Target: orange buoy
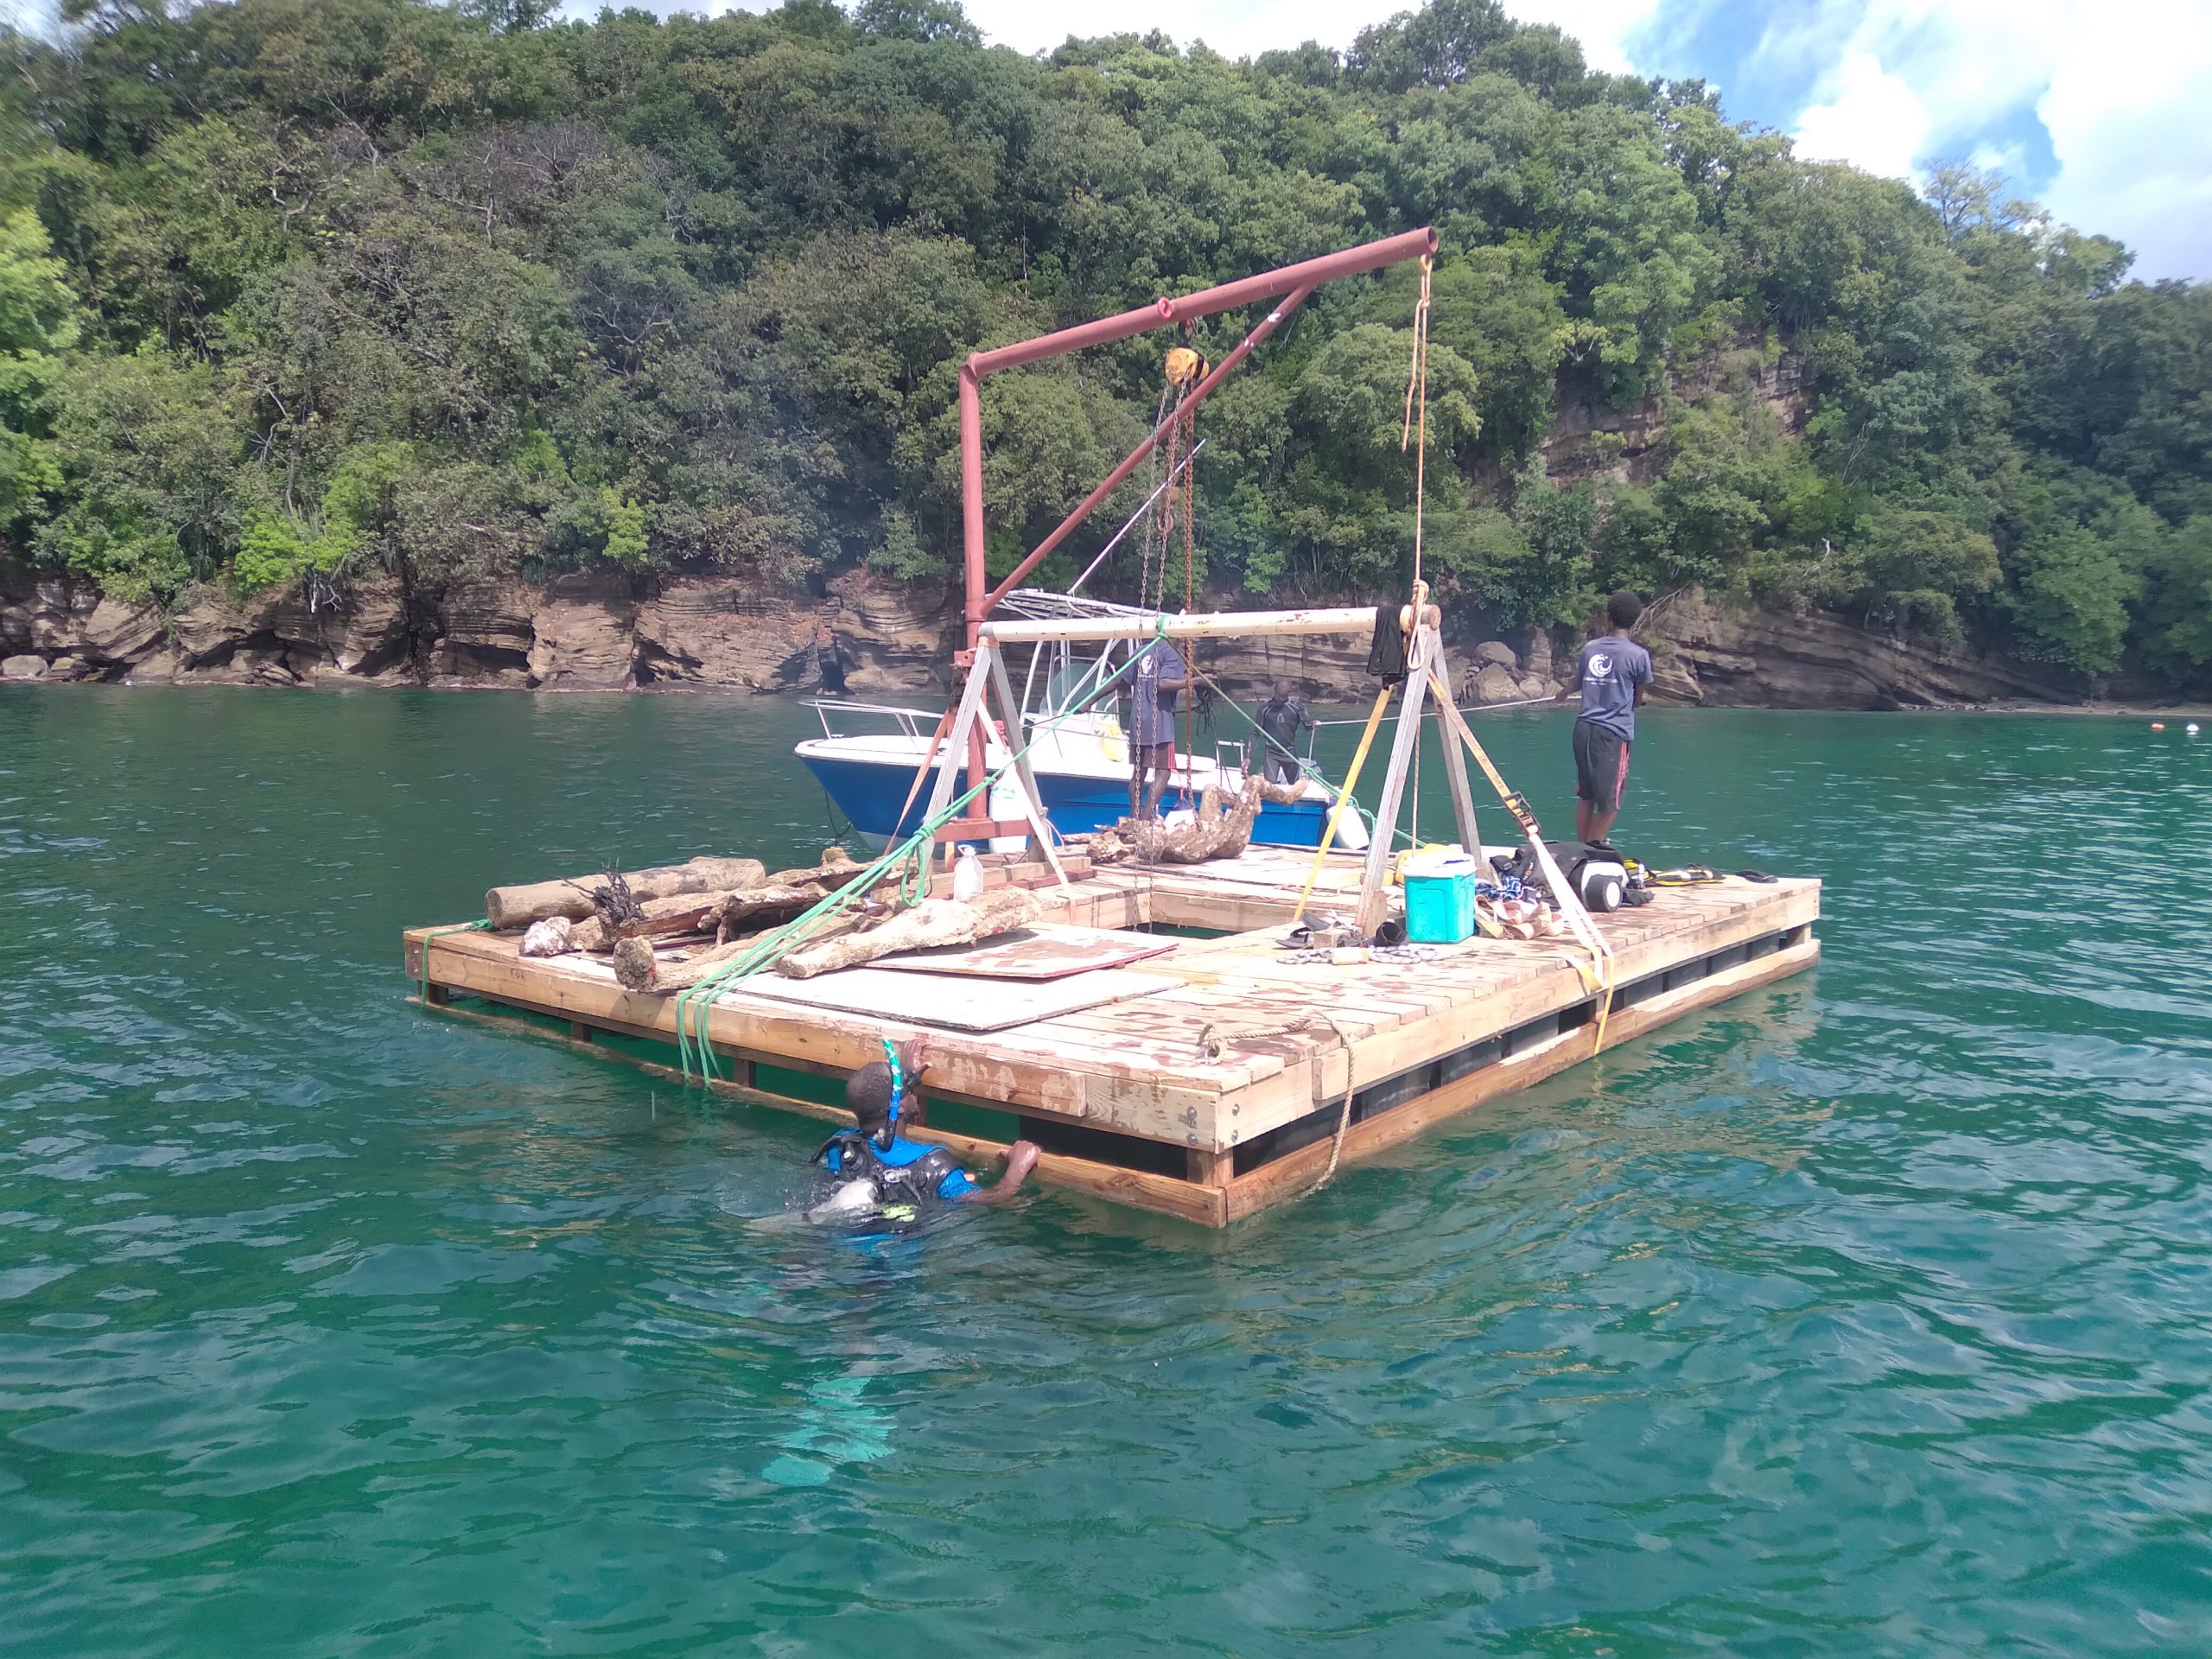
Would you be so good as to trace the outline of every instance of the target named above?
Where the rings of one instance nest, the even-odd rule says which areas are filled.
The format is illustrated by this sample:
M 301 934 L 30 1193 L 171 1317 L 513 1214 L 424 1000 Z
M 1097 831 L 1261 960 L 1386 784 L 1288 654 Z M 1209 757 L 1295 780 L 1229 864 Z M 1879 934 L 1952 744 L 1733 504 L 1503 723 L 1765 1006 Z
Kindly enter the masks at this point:
M 2153 721 L 2151 724 L 2151 729 L 2154 732 L 2162 732 L 2165 729 L 2164 722 Z

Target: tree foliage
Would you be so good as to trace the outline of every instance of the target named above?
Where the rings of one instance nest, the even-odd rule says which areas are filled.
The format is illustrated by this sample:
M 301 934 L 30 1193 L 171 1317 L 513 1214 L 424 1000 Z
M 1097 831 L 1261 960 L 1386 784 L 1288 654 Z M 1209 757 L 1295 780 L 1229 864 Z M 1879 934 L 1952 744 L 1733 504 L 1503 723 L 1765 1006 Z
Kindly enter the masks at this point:
M 2131 659 L 2183 680 L 2212 668 L 2212 290 L 2126 283 L 2124 248 L 2063 225 L 1966 163 L 1934 168 L 1924 198 L 1731 123 L 1709 87 L 1594 73 L 1559 30 L 1516 23 L 1496 0 L 1436 0 L 1363 31 L 1347 54 L 1306 45 L 1237 62 L 1155 35 L 1075 39 L 1037 59 L 989 47 L 953 0 L 803 0 L 709 19 L 628 9 L 563 23 L 546 0 L 71 0 L 59 44 L 12 35 L 0 105 L 0 529 L 21 552 L 134 595 L 174 600 L 198 582 L 253 588 L 386 566 L 420 583 L 490 571 L 727 569 L 792 580 L 860 563 L 915 581 L 957 569 L 957 369 L 969 352 L 1424 223 L 1443 238 L 1433 284 L 1423 569 L 1446 600 L 1503 627 L 1573 620 L 1609 585 L 1690 586 L 1847 607 L 1872 625 L 1997 645 L 2095 675 Z M 1299 594 L 1388 592 L 1408 574 L 1416 508 L 1402 436 L 1417 273 L 1407 267 L 1319 292 L 1202 414 L 1198 558 L 1214 584 Z M 1157 337 L 993 378 L 984 397 L 991 563 L 1009 569 L 1152 424 L 1160 395 Z M 1144 495 L 1142 472 L 1067 550 L 1084 557 Z M 1195 343 L 1218 358 L 1252 319 L 1205 321 Z M 1135 585 L 1139 537 L 1099 582 Z

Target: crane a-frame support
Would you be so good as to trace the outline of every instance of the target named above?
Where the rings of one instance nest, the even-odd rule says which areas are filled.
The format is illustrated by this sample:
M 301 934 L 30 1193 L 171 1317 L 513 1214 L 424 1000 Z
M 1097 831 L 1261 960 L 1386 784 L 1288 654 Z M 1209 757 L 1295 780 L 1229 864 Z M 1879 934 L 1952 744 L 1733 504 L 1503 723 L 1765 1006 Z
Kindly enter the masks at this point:
M 1435 251 L 1439 240 L 1433 228 L 1427 227 L 1309 260 L 1178 298 L 1162 297 L 1149 306 L 970 356 L 960 370 L 957 389 L 961 460 L 966 652 L 975 652 L 982 624 L 1005 594 L 1056 548 L 1149 454 L 1162 434 L 1156 429 L 995 589 L 989 586 L 985 561 L 981 405 L 981 384 L 988 375 L 1264 300 L 1283 299 L 1185 400 L 1182 413 L 1207 395 L 1318 285 L 1338 277 L 1370 272 Z M 983 741 L 980 731 L 969 734 L 969 777 L 980 779 L 984 769 Z M 988 810 L 979 796 L 969 816 L 985 817 Z

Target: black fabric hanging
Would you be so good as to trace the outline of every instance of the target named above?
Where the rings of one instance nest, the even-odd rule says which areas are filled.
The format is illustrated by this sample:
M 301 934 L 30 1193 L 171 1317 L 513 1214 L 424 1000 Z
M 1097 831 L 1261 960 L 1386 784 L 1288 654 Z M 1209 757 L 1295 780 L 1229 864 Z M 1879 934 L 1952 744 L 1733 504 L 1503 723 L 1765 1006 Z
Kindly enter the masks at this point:
M 1367 665 L 1367 671 L 1386 686 L 1398 684 L 1407 677 L 1408 669 L 1405 637 L 1399 625 L 1400 607 L 1394 603 L 1376 607 L 1375 628 Z

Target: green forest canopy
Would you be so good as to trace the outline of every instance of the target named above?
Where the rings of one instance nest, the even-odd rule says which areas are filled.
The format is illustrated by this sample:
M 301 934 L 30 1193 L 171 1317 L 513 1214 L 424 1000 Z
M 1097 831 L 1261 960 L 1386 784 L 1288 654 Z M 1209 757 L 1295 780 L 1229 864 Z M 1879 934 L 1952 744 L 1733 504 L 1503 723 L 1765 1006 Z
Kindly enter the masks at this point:
M 790 582 L 864 561 L 903 579 L 957 568 L 955 368 L 969 351 L 1427 222 L 1442 234 L 1433 309 L 1427 570 L 1448 601 L 1498 628 L 1570 621 L 1614 586 L 1842 607 L 1876 626 L 1984 640 L 2092 676 L 2130 660 L 2181 682 L 2212 666 L 2212 288 L 2128 283 L 2119 245 L 2058 224 L 1968 166 L 1939 168 L 1925 198 L 1729 121 L 1706 86 L 1594 73 L 1560 31 L 1510 22 L 1494 0 L 1441 0 L 1364 32 L 1345 55 L 1307 45 L 1237 62 L 1153 35 L 1075 41 L 1039 59 L 992 48 L 943 0 L 792 0 L 770 15 L 660 20 L 636 9 L 551 26 L 546 0 L 245 0 L 168 10 L 158 0 L 70 0 L 62 44 L 10 34 L 0 148 L 0 522 L 22 557 L 172 603 L 200 583 L 251 590 L 382 566 L 430 587 L 485 570 L 728 570 Z M 1325 288 L 1201 415 L 1201 551 L 1212 587 L 1298 595 L 1379 592 L 1400 583 L 1411 537 L 1410 471 L 1397 448 L 1417 274 L 1403 269 Z M 993 563 L 1005 569 L 1125 452 L 1154 418 L 1164 336 L 992 379 L 985 394 Z M 1560 434 L 1555 410 L 1635 412 L 1637 439 Z M 1217 356 L 1250 321 L 1230 315 L 1199 331 Z

